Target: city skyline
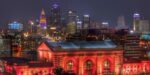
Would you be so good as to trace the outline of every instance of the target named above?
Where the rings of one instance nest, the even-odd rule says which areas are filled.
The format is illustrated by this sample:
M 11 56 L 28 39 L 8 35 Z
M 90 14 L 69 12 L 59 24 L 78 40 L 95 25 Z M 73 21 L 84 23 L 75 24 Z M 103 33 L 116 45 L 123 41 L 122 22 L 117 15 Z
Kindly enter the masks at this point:
M 150 1 L 134 0 L 131 1 L 127 0 L 126 1 L 116 0 L 112 2 L 113 1 L 103 0 L 99 1 L 85 0 L 87 1 L 74 0 L 70 1 L 60 0 L 61 8 L 62 6 L 63 11 L 70 9 L 77 11 L 77 13 L 80 17 L 81 19 L 81 15 L 88 14 L 90 15 L 92 19 L 100 21 L 107 21 L 111 24 L 109 25 L 116 26 L 117 24 L 117 18 L 122 15 L 125 16 L 125 19 L 127 23 L 127 25 L 132 25 L 132 21 L 133 17 L 132 16 L 134 12 L 138 12 L 142 15 L 142 19 L 143 17 L 146 19 L 150 20 L 150 15 L 148 14 L 150 11 L 146 7 L 150 6 L 147 4 L 150 3 Z M 39 19 L 40 11 L 41 13 L 42 8 L 44 8 L 46 13 L 46 16 L 49 16 L 50 14 L 50 10 L 52 2 L 54 2 L 54 0 L 41 0 L 37 1 L 33 0 L 27 1 L 22 1 L 16 0 L 10 1 L 6 0 L 2 0 L 0 3 L 0 9 L 1 11 L 0 18 L 1 16 L 0 21 L 1 27 L 5 25 L 3 24 L 8 24 L 7 22 L 16 20 L 18 21 L 22 20 L 26 21 L 30 19 Z M 4 8 L 5 6 L 5 10 Z
M 80 0 L 0 0 L 0 63 L 0 75 L 150 75 L 150 13 L 149 6 L 150 1 L 142 0 Z

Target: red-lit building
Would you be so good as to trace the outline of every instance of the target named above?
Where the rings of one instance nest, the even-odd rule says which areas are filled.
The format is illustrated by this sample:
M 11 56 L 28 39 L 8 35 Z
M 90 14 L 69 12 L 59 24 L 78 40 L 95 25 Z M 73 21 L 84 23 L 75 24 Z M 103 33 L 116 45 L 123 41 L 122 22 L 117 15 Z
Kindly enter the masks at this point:
M 146 75 L 150 75 L 150 61 L 146 60 L 148 61 L 143 60 L 143 61 L 129 62 L 124 63 L 122 69 L 122 75 L 140 75 L 138 74 Z
M 53 74 L 55 69 L 58 67 L 62 67 L 63 68 L 63 72 L 75 73 L 77 75 L 132 75 L 143 74 L 150 75 L 150 62 L 149 60 L 145 60 L 133 61 L 134 60 L 123 61 L 124 57 L 123 56 L 123 48 L 116 45 L 110 40 L 105 40 L 103 41 L 75 41 L 69 42 L 65 41 L 59 42 L 54 42 L 48 41 L 41 43 L 37 49 L 38 55 L 38 60 L 36 61 L 26 61 L 25 59 L 17 58 L 13 58 L 7 59 L 9 58 L 0 59 L 4 61 L 0 61 L 0 75 L 2 71 L 3 74 L 2 75 L 6 75 L 5 71 L 6 72 L 10 74 L 21 75 L 38 75 Z
M 66 71 L 73 72 L 77 74 L 78 75 L 99 75 L 110 74 L 114 74 L 118 75 L 121 73 L 121 69 L 123 64 L 123 52 L 122 48 L 118 47 L 113 43 L 109 40 L 104 40 L 106 41 L 87 41 L 69 42 L 58 42 L 60 43 L 49 42 L 43 43 L 39 46 L 38 51 L 39 61 L 52 61 L 54 65 L 53 68 L 58 67 L 56 66 L 60 66 Z
M 0 59 L 4 61 L 0 61 L 0 75 L 48 75 L 52 73 L 52 69 L 51 66 L 52 68 L 52 63 L 48 62 L 31 61 L 27 60 L 23 58 L 16 58 L 10 57 L 12 58 L 1 58 L 3 59 Z
M 150 69 L 150 62 L 149 60 L 145 60 L 133 61 L 134 60 L 128 61 L 123 62 L 124 57 L 123 56 L 123 48 L 121 47 L 116 46 L 112 41 L 108 40 L 104 40 L 105 41 L 85 41 L 67 42 L 48 42 L 44 42 L 40 45 L 38 49 L 38 53 L 39 61 L 50 61 L 54 64 L 52 68 L 54 68 L 58 66 L 61 66 L 65 71 L 77 73 L 75 74 L 80 75 L 108 75 L 112 74 L 119 75 L 124 75 L 143 74 L 147 74 L 149 75 Z

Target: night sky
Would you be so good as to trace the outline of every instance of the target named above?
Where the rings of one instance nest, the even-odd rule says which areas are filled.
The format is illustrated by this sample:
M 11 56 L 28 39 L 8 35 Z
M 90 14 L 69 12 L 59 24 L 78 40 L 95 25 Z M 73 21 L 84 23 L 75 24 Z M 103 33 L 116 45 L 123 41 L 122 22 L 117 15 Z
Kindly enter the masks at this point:
M 63 10 L 72 9 L 77 11 L 79 15 L 86 14 L 90 14 L 92 18 L 92 19 L 100 21 L 106 21 L 110 22 L 110 25 L 115 25 L 117 20 L 117 17 L 121 15 L 124 15 L 126 19 L 127 24 L 130 25 L 131 25 L 132 18 L 132 14 L 135 12 L 139 12 L 143 18 L 148 19 L 150 20 L 150 0 L 60 0 L 61 5 Z M 0 26 L 2 27 L 8 23 L 10 21 L 16 20 L 20 21 L 25 21 L 29 19 L 38 19 L 42 8 L 44 8 L 46 12 L 46 13 L 48 16 L 50 12 L 51 2 L 53 0 L 0 0 Z

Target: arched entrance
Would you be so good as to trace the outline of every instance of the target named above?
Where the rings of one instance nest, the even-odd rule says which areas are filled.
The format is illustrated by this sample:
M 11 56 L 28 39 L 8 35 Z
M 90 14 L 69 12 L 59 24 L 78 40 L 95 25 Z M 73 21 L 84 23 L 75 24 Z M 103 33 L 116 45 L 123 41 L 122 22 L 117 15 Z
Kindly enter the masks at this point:
M 69 71 L 73 71 L 73 67 L 74 65 L 73 61 L 69 60 L 66 64 L 66 70 Z
M 76 65 L 77 65 L 74 60 L 70 60 L 66 62 L 66 73 L 71 74 L 75 74 L 77 72 L 76 69 Z
M 93 75 L 93 67 L 94 65 L 92 61 L 91 60 L 87 60 L 84 64 L 85 68 L 84 66 L 85 73 L 83 74 L 88 75 Z
M 103 63 L 103 72 L 104 74 L 108 74 L 111 73 L 111 62 L 109 60 L 105 60 Z

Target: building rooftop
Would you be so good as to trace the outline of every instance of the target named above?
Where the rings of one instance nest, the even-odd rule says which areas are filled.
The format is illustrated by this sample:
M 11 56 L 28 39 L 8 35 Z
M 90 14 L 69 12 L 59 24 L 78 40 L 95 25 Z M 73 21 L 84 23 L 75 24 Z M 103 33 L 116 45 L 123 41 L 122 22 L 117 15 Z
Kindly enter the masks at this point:
M 0 58 L 0 60 L 5 61 L 9 64 L 13 64 L 14 63 L 19 64 L 23 64 L 21 63 L 25 64 L 29 62 L 29 60 L 25 58 L 13 57 L 2 57 L 4 58 Z
M 49 41 L 46 43 L 50 46 L 48 47 L 54 48 L 58 47 L 62 49 L 108 49 L 117 48 L 117 45 L 110 40 L 106 40 L 102 41 L 78 41 L 66 42 L 68 41 L 54 42 Z

